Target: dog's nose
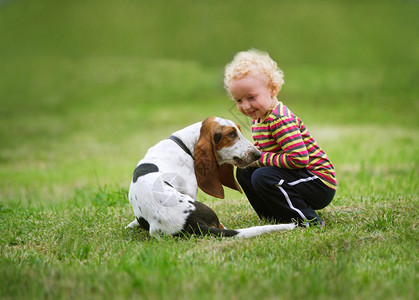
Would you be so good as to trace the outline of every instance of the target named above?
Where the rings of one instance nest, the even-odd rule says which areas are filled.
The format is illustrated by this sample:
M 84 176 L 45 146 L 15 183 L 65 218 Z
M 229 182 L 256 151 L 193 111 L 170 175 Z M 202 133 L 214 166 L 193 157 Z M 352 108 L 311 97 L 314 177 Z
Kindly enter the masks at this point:
M 262 154 L 260 151 L 255 151 L 254 153 L 253 151 L 253 156 L 255 160 L 259 160 L 257 159 L 261 158 Z

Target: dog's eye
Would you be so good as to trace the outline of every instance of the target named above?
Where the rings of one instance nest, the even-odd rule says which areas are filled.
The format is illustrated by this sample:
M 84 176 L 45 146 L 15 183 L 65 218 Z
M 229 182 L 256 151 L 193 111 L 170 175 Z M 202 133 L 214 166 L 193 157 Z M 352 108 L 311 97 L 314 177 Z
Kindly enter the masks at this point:
M 228 136 L 231 138 L 236 138 L 237 137 L 237 133 L 234 131 L 232 131 L 228 133 Z

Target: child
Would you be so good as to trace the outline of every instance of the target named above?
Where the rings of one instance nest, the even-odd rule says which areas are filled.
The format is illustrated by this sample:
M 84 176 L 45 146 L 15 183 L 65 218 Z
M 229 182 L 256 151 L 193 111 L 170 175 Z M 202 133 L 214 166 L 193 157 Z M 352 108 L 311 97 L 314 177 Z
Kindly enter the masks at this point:
M 236 176 L 250 203 L 261 219 L 266 218 L 278 222 L 288 222 L 297 221 L 299 225 L 308 227 L 312 224 L 324 226 L 324 223 L 315 211 L 326 207 L 333 199 L 337 186 L 334 168 L 324 151 L 316 143 L 301 120 L 290 111 L 283 103 L 278 101 L 277 96 L 284 81 L 282 72 L 268 54 L 257 50 L 251 50 L 237 53 L 232 62 L 226 65 L 224 77 L 224 86 L 235 102 L 238 109 L 241 113 L 252 118 L 252 135 L 256 145 L 262 152 L 262 157 L 251 167 L 244 169 L 237 169 Z

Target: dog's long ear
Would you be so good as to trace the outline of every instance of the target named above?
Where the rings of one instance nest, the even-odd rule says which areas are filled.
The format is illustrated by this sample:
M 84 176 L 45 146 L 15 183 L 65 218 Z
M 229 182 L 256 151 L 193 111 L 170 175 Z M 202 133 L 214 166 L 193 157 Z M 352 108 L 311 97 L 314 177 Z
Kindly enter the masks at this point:
M 194 151 L 194 165 L 195 173 L 198 185 L 205 193 L 218 198 L 224 198 L 224 191 L 219 178 L 219 168 L 214 141 L 214 135 L 213 122 L 211 118 L 207 118 L 202 124 L 200 136 Z
M 220 182 L 225 186 L 238 191 L 242 194 L 242 190 L 239 185 L 234 176 L 234 169 L 233 165 L 229 164 L 223 164 L 219 166 L 219 174 Z M 240 125 L 236 124 L 235 124 L 240 131 L 241 131 Z
M 238 191 L 242 194 L 242 191 L 239 185 L 234 176 L 233 171 L 234 169 L 233 165 L 229 164 L 223 164 L 219 166 L 219 177 L 221 184 L 225 186 Z

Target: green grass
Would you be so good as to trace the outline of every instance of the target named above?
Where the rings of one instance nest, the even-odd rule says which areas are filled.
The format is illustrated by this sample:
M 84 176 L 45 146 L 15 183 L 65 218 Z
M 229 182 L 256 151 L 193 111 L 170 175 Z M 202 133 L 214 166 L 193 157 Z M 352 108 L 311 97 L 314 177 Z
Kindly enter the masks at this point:
M 419 52 L 417 17 L 419 8 L 415 1 L 238 1 L 205 3 L 194 1 L 86 1 L 35 1 L 16 0 L 0 2 L 0 299 L 129 299 L 295 299 L 416 299 L 418 295 L 418 204 L 419 95 L 417 87 Z M 222 88 L 223 65 L 237 52 L 251 47 L 267 50 L 284 71 L 286 83 L 279 96 L 304 122 L 335 165 L 339 183 L 338 193 L 331 205 L 319 213 L 326 223 L 325 230 L 313 229 L 271 234 L 247 240 L 222 239 L 206 237 L 152 239 L 145 231 L 123 229 L 134 217 L 126 197 L 132 170 L 148 148 L 174 131 L 211 115 L 227 117 L 240 123 L 246 136 L 250 137 L 248 121 L 238 114 Z M 223 224 L 232 229 L 262 224 L 242 194 L 228 190 L 226 200 L 214 199 L 200 192 L 197 198 L 215 209 Z

